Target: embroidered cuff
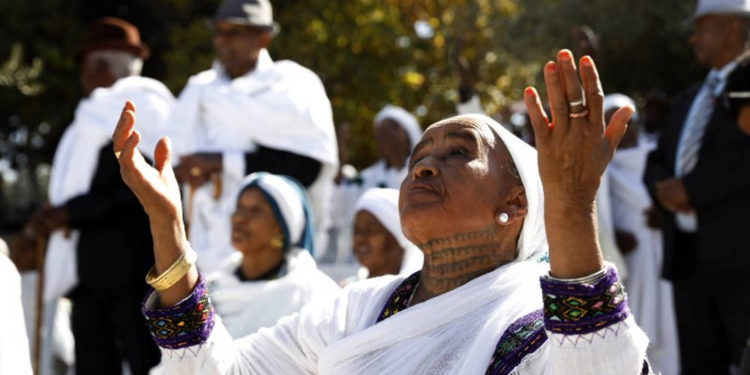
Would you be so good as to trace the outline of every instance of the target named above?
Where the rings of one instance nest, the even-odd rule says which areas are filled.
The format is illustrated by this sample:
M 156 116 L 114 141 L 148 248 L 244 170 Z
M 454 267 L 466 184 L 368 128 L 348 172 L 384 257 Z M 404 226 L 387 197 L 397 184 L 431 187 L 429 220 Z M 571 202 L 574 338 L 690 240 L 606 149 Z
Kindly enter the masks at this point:
M 161 347 L 169 349 L 177 349 L 202 344 L 207 340 L 214 326 L 214 309 L 209 297 L 203 277 L 199 276 L 198 282 L 193 292 L 186 298 L 173 306 L 155 308 L 157 295 L 153 289 L 149 291 L 142 305 L 142 312 L 147 321 L 147 325 L 156 343 Z
M 548 277 L 541 277 L 541 285 L 543 293 L 545 324 L 546 329 L 555 333 L 570 335 L 591 333 L 625 320 L 629 314 L 627 306 L 625 293 L 614 268 L 609 267 L 603 277 L 593 284 L 561 282 Z

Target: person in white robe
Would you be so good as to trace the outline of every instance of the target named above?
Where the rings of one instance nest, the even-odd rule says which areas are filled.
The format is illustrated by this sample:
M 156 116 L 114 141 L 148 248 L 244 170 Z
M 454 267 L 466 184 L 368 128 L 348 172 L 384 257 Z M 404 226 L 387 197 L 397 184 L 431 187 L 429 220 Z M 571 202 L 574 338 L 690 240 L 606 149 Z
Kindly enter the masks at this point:
M 53 352 L 58 352 L 67 362 L 73 349 L 68 335 L 57 330 L 70 328 L 70 324 L 56 324 L 57 320 L 71 322 L 71 306 L 66 302 L 58 309 L 57 301 L 75 289 L 81 292 L 71 297 L 74 301 L 72 310 L 73 320 L 91 312 L 93 305 L 107 305 L 100 300 L 94 304 L 92 295 L 104 289 L 121 288 L 118 296 L 124 297 L 130 290 L 133 296 L 145 287 L 139 274 L 149 261 L 148 245 L 137 249 L 132 247 L 150 240 L 146 217 L 137 210 L 123 212 L 123 208 L 132 207 L 136 200 L 123 184 L 116 169 L 116 160 L 109 146 L 115 120 L 128 99 L 138 107 L 140 120 L 150 124 L 140 129 L 140 151 L 150 159 L 159 136 L 167 133 L 165 122 L 174 103 L 174 96 L 160 81 L 140 76 L 144 60 L 149 56 L 148 48 L 141 42 L 137 27 L 121 19 L 105 17 L 92 22 L 86 43 L 74 56 L 81 67 L 81 79 L 84 96 L 76 108 L 73 121 L 65 130 L 55 152 L 49 182 L 49 206 L 35 215 L 25 229 L 23 234 L 35 241 L 48 236 L 44 274 L 44 326 L 43 363 L 50 366 Z M 76 366 L 82 374 L 97 360 L 112 359 L 108 365 L 121 367 L 124 355 L 134 373 L 144 373 L 158 361 L 156 349 L 151 347 L 145 331 L 130 335 L 126 340 L 122 334 L 104 330 L 96 337 L 102 341 L 91 345 L 91 336 L 85 340 L 80 335 L 91 332 L 90 327 L 74 328 L 74 336 L 78 336 L 76 349 L 85 351 L 86 344 L 98 347 L 104 354 L 78 361 Z M 110 238 L 105 234 L 117 233 L 117 228 L 130 235 L 124 240 Z M 85 245 L 80 241 L 85 230 L 89 235 Z M 114 314 L 127 314 L 124 309 L 115 309 Z M 96 180 L 99 184 L 95 193 L 91 189 Z M 142 343 L 133 343 L 137 337 L 145 338 Z M 108 272 L 106 267 L 113 264 L 118 266 Z M 130 310 L 130 316 L 137 316 L 138 310 Z M 89 302 L 85 313 L 83 299 Z M 117 246 L 128 246 L 128 253 Z M 86 318 L 87 323 L 95 324 L 91 318 Z M 120 214 L 116 217 L 109 216 L 116 211 Z M 32 290 L 24 293 L 34 295 L 36 291 Z M 131 320 L 135 327 L 140 328 L 135 320 Z M 140 224 L 140 231 L 132 232 Z M 96 315 L 103 319 L 107 314 Z M 62 313 L 68 316 L 55 317 Z
M 174 373 L 245 374 L 265 373 L 306 374 L 458 374 L 636 374 L 650 372 L 645 356 L 648 339 L 628 312 L 625 293 L 614 269 L 603 263 L 596 238 L 595 198 L 601 176 L 625 130 L 632 108 L 619 109 L 607 127 L 602 117 L 601 87 L 593 60 L 585 56 L 580 63 L 585 88 L 581 90 L 571 52 L 562 49 L 556 62 L 546 63 L 545 74 L 556 126 L 551 127 L 535 88 L 525 90 L 525 99 L 536 134 L 539 153 L 486 116 L 468 115 L 446 119 L 429 127 L 411 157 L 409 174 L 401 186 L 399 202 L 401 222 L 405 235 L 426 254 L 422 270 L 408 277 L 389 276 L 353 283 L 332 303 L 311 304 L 270 328 L 234 341 L 214 311 L 199 272 L 186 258 L 190 251 L 182 229 L 179 192 L 171 172 L 168 143 L 160 144 L 155 168 L 145 163 L 134 148 L 134 116 L 126 111 L 113 137 L 116 149 L 124 152 L 120 162 L 123 178 L 143 202 L 144 209 L 157 224 L 153 225 L 157 266 L 171 281 L 148 295 L 142 307 L 154 337 L 161 347 L 165 366 Z M 173 318 L 193 316 L 177 335 L 168 331 L 180 325 Z M 580 105 L 584 92 L 589 106 Z
M 679 354 L 671 284 L 660 276 L 663 255 L 662 244 L 662 235 L 660 230 L 648 226 L 646 212 L 653 204 L 642 180 L 648 154 L 656 145 L 638 134 L 637 119 L 634 114 L 628 131 L 633 140 L 631 144 L 623 142 L 616 152 L 608 168 L 609 190 L 614 226 L 617 230 L 627 232 L 635 238 L 635 247 L 624 256 L 631 276 L 625 282 L 630 309 L 639 325 L 648 335 L 650 339 L 648 355 L 654 369 L 666 375 L 679 374 Z M 635 102 L 625 95 L 616 93 L 605 96 L 604 101 L 605 117 L 626 106 L 635 107 Z
M 6 298 L 0 311 L 0 357 L 0 374 L 8 374 L 29 375 L 33 373 L 30 360 L 28 339 L 25 328 L 24 315 L 21 298 L 21 282 L 19 273 L 14 265 L 7 256 L 7 244 L 0 238 L 0 248 L 6 249 L 5 253 L 0 253 L 0 293 Z
M 423 258 L 422 252 L 405 237 L 401 228 L 398 207 L 398 189 L 374 188 L 365 192 L 360 198 L 355 206 L 354 233 L 352 250 L 361 266 L 356 278 L 360 280 L 387 274 L 404 275 L 410 275 L 422 268 Z
M 233 194 L 242 178 L 251 172 L 264 171 L 292 176 L 304 184 L 310 195 L 318 231 L 317 235 L 322 254 L 325 247 L 331 189 L 338 165 L 338 155 L 331 106 L 322 83 L 314 72 L 292 61 L 273 61 L 266 49 L 278 27 L 273 21 L 270 1 L 225 0 L 218 10 L 214 22 L 214 48 L 218 56 L 210 69 L 191 77 L 179 96 L 177 106 L 169 123 L 175 154 L 180 157 L 179 178 L 190 186 L 185 202 L 186 214 L 190 223 L 189 238 L 199 256 L 199 267 L 208 273 L 218 270 L 233 253 L 229 241 L 230 224 L 229 219 L 235 203 Z
M 311 255 L 316 249 L 313 236 L 314 228 L 306 193 L 299 183 L 289 178 L 260 172 L 249 175 L 241 182 L 237 200 L 237 207 L 232 221 L 233 231 L 232 235 L 235 254 L 224 269 L 207 277 L 209 290 L 217 312 L 222 318 L 232 337 L 239 338 L 255 332 L 260 328 L 273 326 L 282 317 L 298 311 L 309 302 L 320 299 L 332 300 L 341 291 L 334 281 L 317 269 L 315 261 Z M 251 241 L 242 235 L 248 228 L 259 225 L 249 220 L 274 220 L 281 231 L 289 236 L 289 240 L 273 242 L 272 233 L 249 232 L 252 236 L 271 237 L 271 241 Z M 273 215 L 242 217 L 247 204 L 269 211 Z M 257 255 L 265 251 L 277 254 L 275 262 L 266 262 L 267 266 L 262 268 L 257 267 L 263 260 Z M 250 190 L 254 190 L 267 201 L 265 205 L 260 202 L 253 201 L 253 197 L 242 197 Z M 249 263 L 255 274 L 251 280 L 243 270 L 243 264 Z M 263 250 L 245 244 L 249 242 L 263 244 Z
M 337 229 L 336 254 L 326 258 L 336 265 L 351 260 L 351 243 L 352 239 L 351 224 L 354 218 L 355 211 L 353 207 L 365 191 L 374 188 L 385 188 L 398 189 L 408 170 L 407 163 L 409 155 L 421 136 L 422 130 L 416 118 L 405 109 L 392 105 L 387 105 L 374 117 L 374 137 L 378 146 L 379 160 L 362 171 L 354 178 L 344 179 L 335 186 L 332 202 L 332 227 Z

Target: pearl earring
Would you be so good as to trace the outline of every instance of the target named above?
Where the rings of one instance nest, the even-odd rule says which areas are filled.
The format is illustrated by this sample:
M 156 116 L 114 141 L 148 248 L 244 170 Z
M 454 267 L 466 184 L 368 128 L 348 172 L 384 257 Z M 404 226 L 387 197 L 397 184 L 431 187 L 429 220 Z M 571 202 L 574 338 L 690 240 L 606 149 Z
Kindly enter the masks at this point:
M 505 224 L 508 223 L 509 219 L 509 215 L 507 213 L 503 212 L 498 215 L 498 218 L 501 224 Z

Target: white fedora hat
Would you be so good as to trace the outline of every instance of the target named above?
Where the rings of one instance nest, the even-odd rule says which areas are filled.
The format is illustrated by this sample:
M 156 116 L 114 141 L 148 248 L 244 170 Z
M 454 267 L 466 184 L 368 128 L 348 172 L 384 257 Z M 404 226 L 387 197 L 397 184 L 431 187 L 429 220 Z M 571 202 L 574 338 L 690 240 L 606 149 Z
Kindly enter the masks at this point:
M 695 20 L 703 16 L 711 14 L 731 14 L 742 15 L 750 17 L 750 0 L 698 0 L 695 14 L 693 15 L 692 20 Z

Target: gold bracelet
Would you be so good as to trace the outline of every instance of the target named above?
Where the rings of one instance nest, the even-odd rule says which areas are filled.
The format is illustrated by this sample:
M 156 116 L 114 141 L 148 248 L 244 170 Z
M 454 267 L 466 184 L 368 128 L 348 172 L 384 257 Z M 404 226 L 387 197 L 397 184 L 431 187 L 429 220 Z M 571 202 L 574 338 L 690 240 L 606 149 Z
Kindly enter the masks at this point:
M 152 266 L 146 276 L 146 282 L 154 288 L 158 292 L 166 290 L 170 288 L 186 274 L 195 262 L 197 258 L 197 253 L 189 247 L 160 275 L 156 276 L 155 266 Z

